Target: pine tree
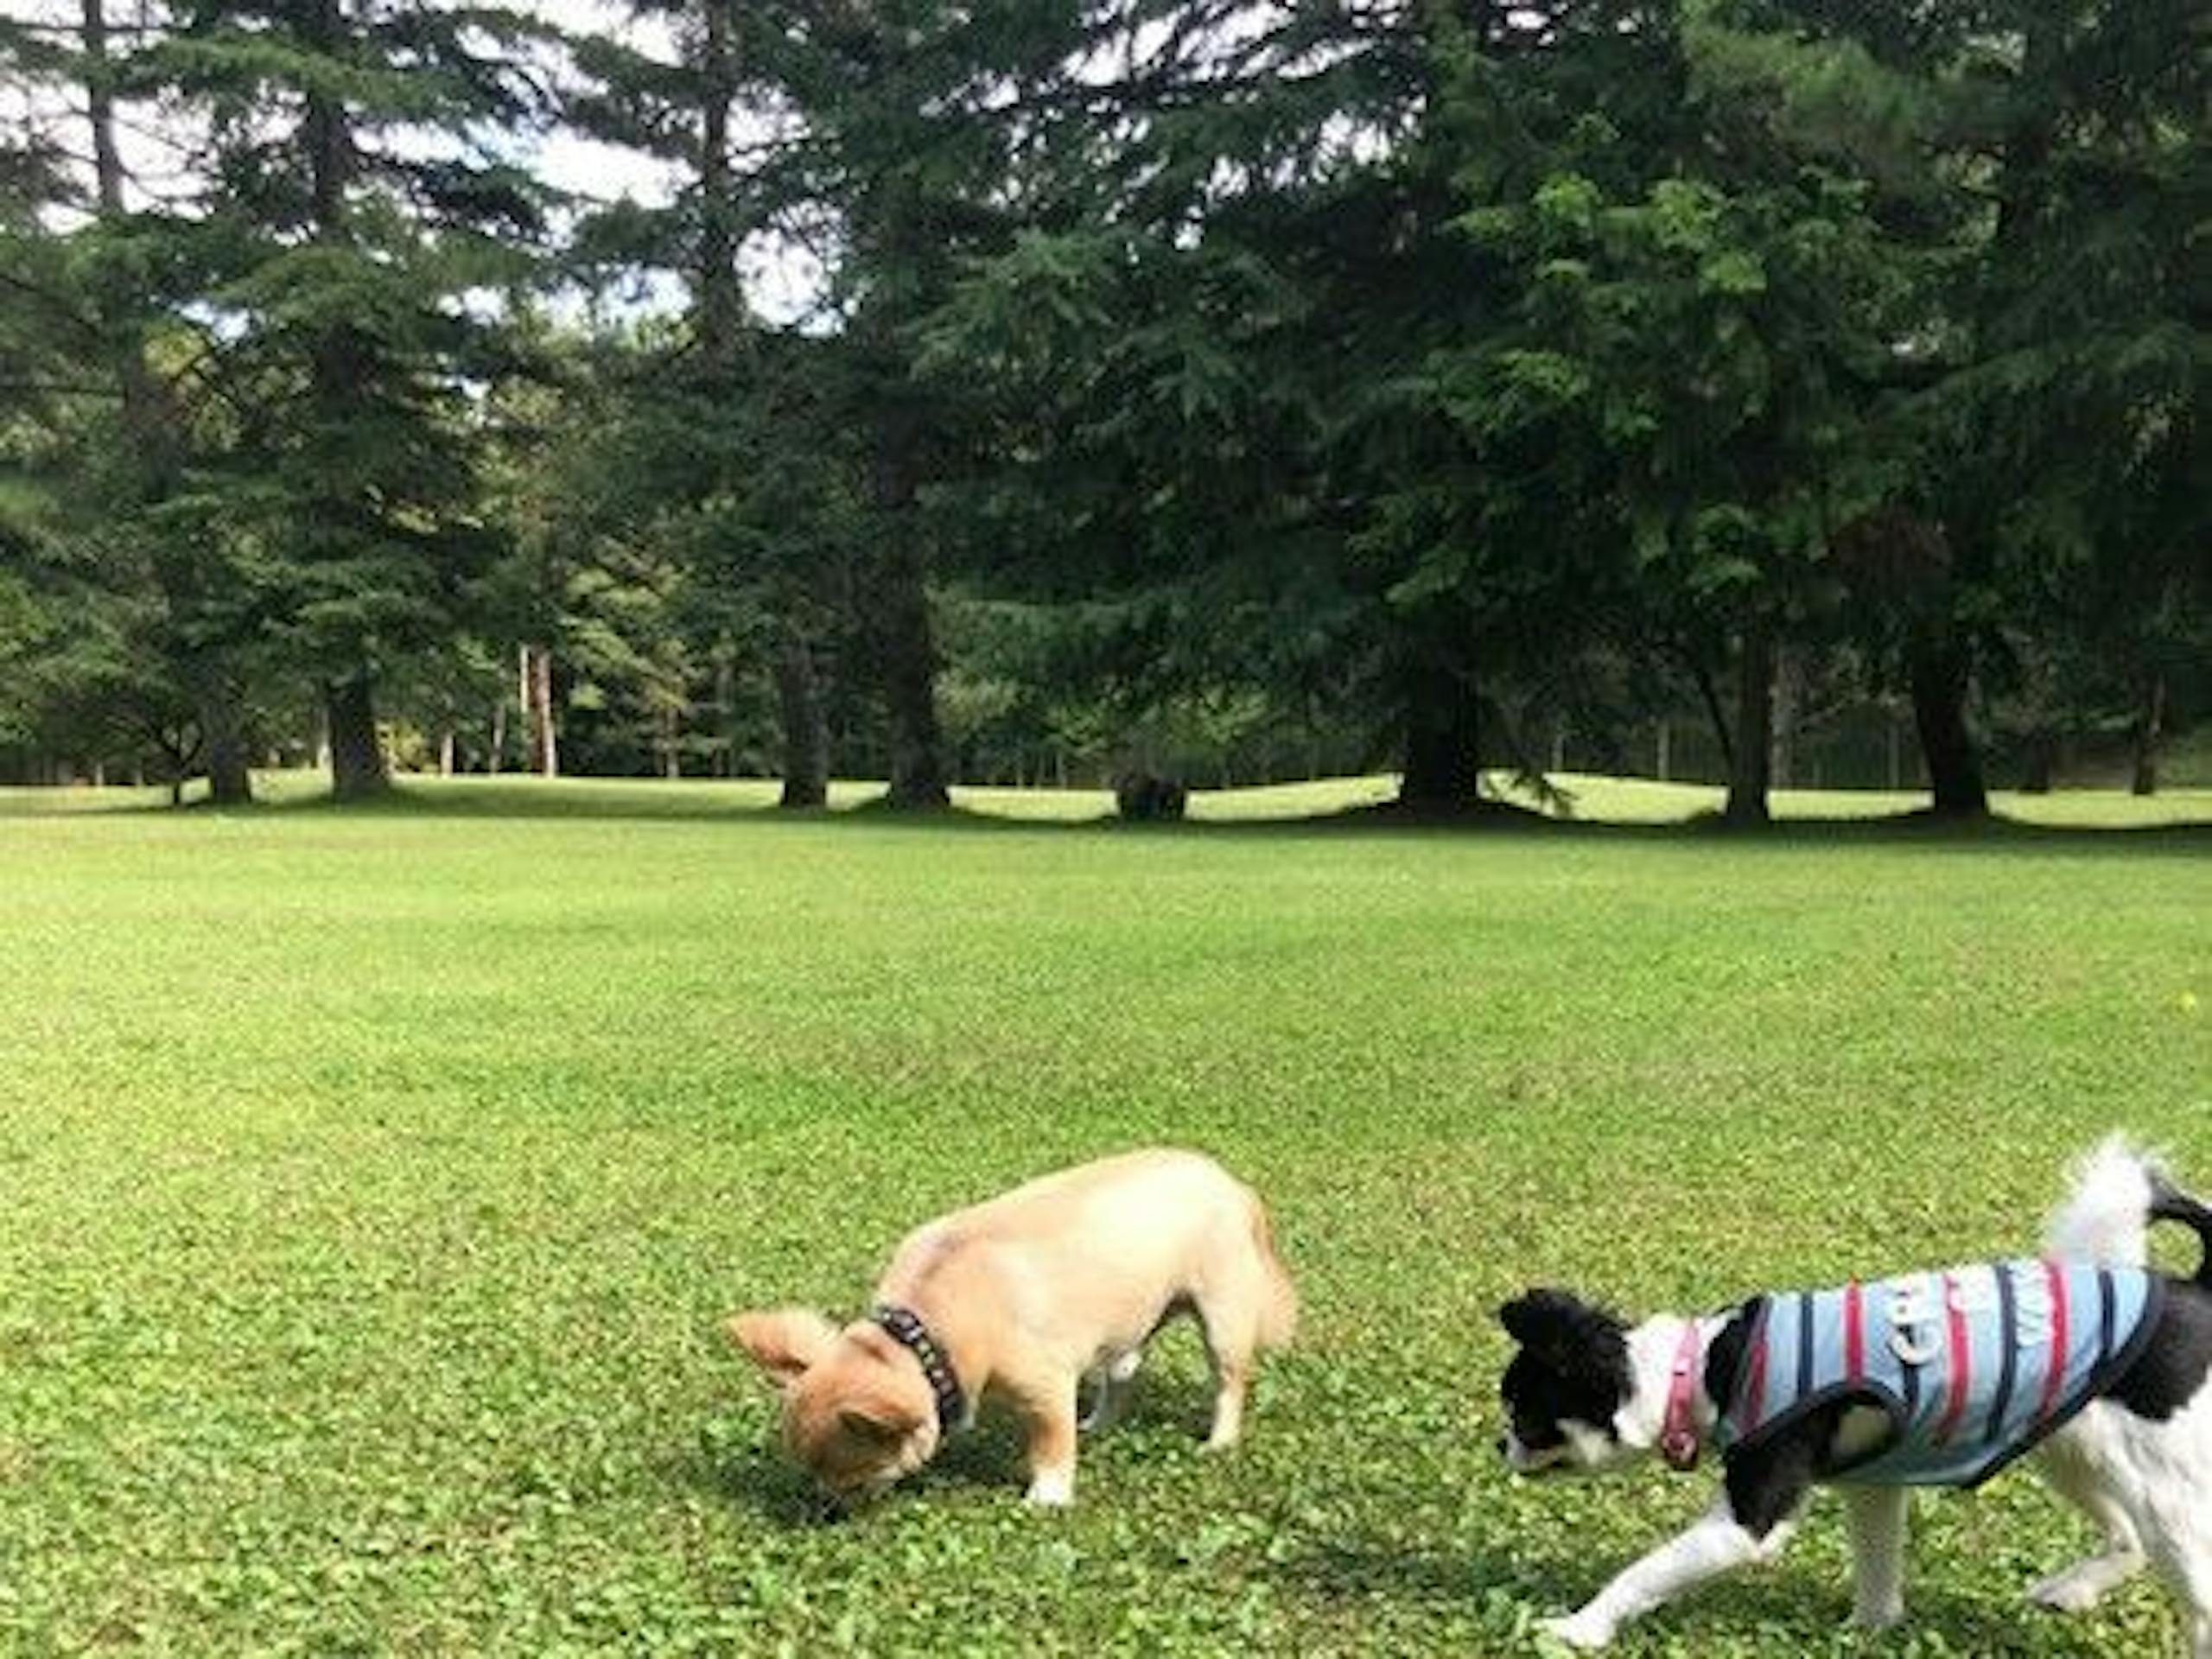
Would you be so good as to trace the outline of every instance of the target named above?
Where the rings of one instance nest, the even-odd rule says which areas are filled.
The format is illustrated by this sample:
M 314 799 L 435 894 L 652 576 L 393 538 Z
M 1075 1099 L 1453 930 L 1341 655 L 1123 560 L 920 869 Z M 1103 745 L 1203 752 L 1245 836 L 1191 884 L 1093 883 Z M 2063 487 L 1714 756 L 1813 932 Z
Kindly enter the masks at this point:
M 211 130 L 202 235 L 223 262 L 206 301 L 224 316 L 222 368 L 241 428 L 221 470 L 207 474 L 201 506 L 222 533 L 251 548 L 269 586 L 283 646 L 321 690 L 336 795 L 346 799 L 378 791 L 387 782 L 373 700 L 378 677 L 451 628 L 469 575 L 483 567 L 497 540 L 480 514 L 471 385 L 499 371 L 497 323 L 476 296 L 516 280 L 542 223 L 537 191 L 499 153 L 503 132 L 528 125 L 540 112 L 524 49 L 537 30 L 518 14 L 490 8 L 436 9 L 392 0 L 204 0 L 179 6 L 175 34 L 145 54 L 142 70 L 208 117 Z

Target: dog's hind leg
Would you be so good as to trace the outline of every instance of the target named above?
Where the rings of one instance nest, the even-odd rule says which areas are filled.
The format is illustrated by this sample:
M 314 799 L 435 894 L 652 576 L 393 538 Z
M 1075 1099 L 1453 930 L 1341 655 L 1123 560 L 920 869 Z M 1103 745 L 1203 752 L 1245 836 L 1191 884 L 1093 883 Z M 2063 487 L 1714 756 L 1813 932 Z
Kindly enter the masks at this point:
M 2058 1611 L 2080 1611 L 2092 1607 L 2109 1592 L 2142 1572 L 2148 1560 L 2135 1522 L 2105 1474 L 2098 1435 L 2104 1427 L 2094 1420 L 2095 1407 L 2090 1415 L 2053 1437 L 2043 1448 L 2037 1461 L 2053 1491 L 2082 1510 L 2104 1532 L 2104 1549 L 2038 1581 L 2028 1592 L 2028 1599 L 2038 1605 Z
M 1260 1308 L 1256 1295 L 1249 1293 L 1249 1287 L 1239 1287 L 1230 1291 L 1202 1293 L 1193 1299 L 1215 1385 L 1215 1400 L 1207 1449 L 1220 1450 L 1234 1446 L 1241 1436 L 1242 1422 L 1259 1334 Z
M 2190 1489 L 2171 1496 L 2150 1523 L 2159 1528 L 2161 1566 L 2167 1567 L 2186 1605 L 2183 1616 L 2190 1621 L 2192 1659 L 2212 1659 L 2212 1469 L 2199 1470 Z
M 1903 1487 L 1854 1486 L 1845 1488 L 1853 1557 L 1854 1622 L 1862 1628 L 1878 1630 L 1895 1624 L 1904 1618 L 1904 1559 L 1910 1493 Z
M 1234 1337 L 1217 1337 L 1211 1325 L 1207 1326 L 1206 1344 L 1216 1389 L 1211 1428 L 1206 1446 L 1209 1450 L 1221 1450 L 1234 1446 L 1241 1437 L 1243 1416 L 1252 1370 L 1252 1344 L 1249 1338 L 1240 1342 Z
M 1077 1424 L 1084 1433 L 1096 1433 L 1109 1427 L 1122 1417 L 1134 1389 L 1134 1380 L 1142 1365 L 1143 1350 L 1136 1347 L 1110 1358 L 1087 1376 L 1084 1381 L 1096 1389 L 1090 1406 Z

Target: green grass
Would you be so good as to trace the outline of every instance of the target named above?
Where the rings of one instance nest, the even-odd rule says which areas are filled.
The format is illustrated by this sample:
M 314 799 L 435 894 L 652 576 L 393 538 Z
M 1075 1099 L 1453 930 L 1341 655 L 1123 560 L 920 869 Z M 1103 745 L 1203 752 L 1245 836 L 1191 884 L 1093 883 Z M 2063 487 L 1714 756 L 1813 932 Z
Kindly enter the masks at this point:
M 757 790 L 522 784 L 426 786 L 391 809 L 51 813 L 0 804 L 1 1014 L 14 1038 L 0 1101 L 0 1649 L 39 1653 L 137 1643 L 152 1652 L 1505 1653 L 1707 1499 L 1710 1477 L 1515 1484 L 1495 1463 L 1496 1303 L 1529 1281 L 1573 1283 L 1635 1311 L 2027 1248 L 2071 1154 L 2116 1124 L 2160 1140 L 2212 1187 L 2212 869 L 2202 836 L 1822 829 L 1752 842 L 1695 833 L 1439 833 L 1359 825 L 1157 831 L 760 813 Z M 828 1525 L 769 1451 L 772 1404 L 715 1334 L 724 1309 L 783 1299 L 855 1311 L 893 1240 L 917 1220 L 1065 1160 L 1149 1140 L 1208 1147 L 1269 1195 L 1307 1306 L 1300 1344 L 1263 1371 L 1245 1446 L 1203 1458 L 1204 1370 L 1188 1332 L 1166 1336 L 1128 1424 L 1087 1446 L 1073 1512 L 1026 1512 L 1009 1437 L 986 1431 L 870 1514 Z M 2029 1616 L 2018 1592 L 2088 1538 L 2026 1475 L 1918 1507 L 1909 1628 L 1873 1642 L 1849 1637 L 1840 1516 L 1825 1498 L 1783 1562 L 1658 1616 L 1624 1644 L 1629 1653 L 2141 1655 L 2178 1648 L 2171 1602 L 2146 1584 L 2076 1621 Z

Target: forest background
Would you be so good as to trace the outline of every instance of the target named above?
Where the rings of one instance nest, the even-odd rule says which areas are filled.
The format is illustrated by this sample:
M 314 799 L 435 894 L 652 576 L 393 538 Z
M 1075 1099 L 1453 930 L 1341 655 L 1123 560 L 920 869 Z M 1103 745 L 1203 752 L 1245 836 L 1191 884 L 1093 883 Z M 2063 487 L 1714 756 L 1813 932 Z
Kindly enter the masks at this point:
M 1209 0 L 675 0 L 594 11 L 367 0 L 17 0 L 0 42 L 0 782 L 188 779 L 235 803 L 262 765 L 327 764 L 340 798 L 373 796 L 400 770 L 779 777 L 787 804 L 822 802 L 830 776 L 886 779 L 892 806 L 941 805 L 953 781 L 1096 783 L 1141 772 L 1205 785 L 1388 770 L 1421 811 L 1469 810 L 1490 772 L 1608 772 L 1726 782 L 1730 817 L 1759 823 L 1777 785 L 1925 787 L 1939 815 L 1981 815 L 1991 784 L 2158 783 L 2212 771 L 2190 732 L 2212 692 L 2205 428 L 2208 201 L 2204 20 L 2179 0 L 1838 4 L 1830 0 L 1359 0 L 1281 7 Z

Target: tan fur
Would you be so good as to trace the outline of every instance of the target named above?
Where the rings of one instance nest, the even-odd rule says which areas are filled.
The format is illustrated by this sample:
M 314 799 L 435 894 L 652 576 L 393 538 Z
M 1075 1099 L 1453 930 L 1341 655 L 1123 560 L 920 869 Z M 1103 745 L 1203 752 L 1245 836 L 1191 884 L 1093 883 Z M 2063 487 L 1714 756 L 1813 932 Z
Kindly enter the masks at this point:
M 1147 1149 L 1058 1172 L 925 1225 L 902 1241 L 876 1288 L 874 1301 L 912 1308 L 948 1356 L 969 1402 L 989 1398 L 1011 1408 L 1027 1425 L 1033 1502 L 1065 1503 L 1072 1495 L 1079 1389 L 1087 1376 L 1100 1379 L 1099 1421 L 1109 1418 L 1149 1338 L 1166 1318 L 1188 1311 L 1201 1322 L 1217 1384 L 1211 1447 L 1236 1440 L 1256 1350 L 1287 1344 L 1296 1325 L 1296 1295 L 1273 1245 L 1268 1215 L 1257 1197 L 1211 1160 L 1185 1150 Z M 816 1313 L 788 1309 L 734 1317 L 728 1334 L 784 1391 L 784 1446 L 830 1490 L 845 1497 L 880 1491 L 933 1456 L 939 1439 L 934 1399 L 917 1360 L 868 1319 L 836 1330 Z

